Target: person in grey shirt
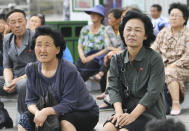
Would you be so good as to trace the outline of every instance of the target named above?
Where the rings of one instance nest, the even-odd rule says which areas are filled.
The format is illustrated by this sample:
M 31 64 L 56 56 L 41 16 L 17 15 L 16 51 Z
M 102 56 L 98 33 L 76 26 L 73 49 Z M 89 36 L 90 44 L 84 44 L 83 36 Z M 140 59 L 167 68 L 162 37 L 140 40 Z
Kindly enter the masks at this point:
M 9 25 L 12 32 L 6 35 L 3 41 L 3 66 L 4 70 L 3 71 L 4 76 L 3 74 L 4 79 L 0 79 L 2 84 L 4 80 L 4 85 L 0 87 L 0 94 L 3 95 L 7 94 L 12 94 L 16 92 L 18 93 L 18 112 L 21 113 L 25 112 L 26 108 L 25 101 L 25 90 L 26 82 L 25 67 L 27 63 L 31 62 L 36 61 L 36 59 L 34 51 L 30 48 L 32 37 L 35 33 L 26 28 L 27 21 L 25 12 L 19 9 L 15 9 L 8 13 L 7 16 L 8 25 Z

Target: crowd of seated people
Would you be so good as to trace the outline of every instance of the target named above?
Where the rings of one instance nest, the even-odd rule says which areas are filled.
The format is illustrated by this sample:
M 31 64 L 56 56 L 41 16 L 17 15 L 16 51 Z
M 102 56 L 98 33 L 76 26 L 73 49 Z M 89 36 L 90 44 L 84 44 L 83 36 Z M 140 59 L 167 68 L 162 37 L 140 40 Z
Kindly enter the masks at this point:
M 189 15 L 188 9 L 185 4 L 177 3 L 171 3 L 168 12 L 170 20 L 166 20 L 161 17 L 161 7 L 158 3 L 151 6 L 151 18 L 143 12 L 136 8 L 130 7 L 123 9 L 114 8 L 110 10 L 107 16 L 105 16 L 105 8 L 101 5 L 97 5 L 85 11 L 90 17 L 92 23 L 83 27 L 81 30 L 78 42 L 78 46 L 79 60 L 74 61 L 65 40 L 61 33 L 53 29 L 49 26 L 45 25 L 45 16 L 39 13 L 31 16 L 27 27 L 27 17 L 25 12 L 20 9 L 15 9 L 6 14 L 0 14 L 0 96 L 7 96 L 17 94 L 17 122 L 19 131 L 32 130 L 35 128 L 42 128 L 48 117 L 55 114 L 58 118 L 60 123 L 60 129 L 74 131 L 92 130 L 97 125 L 99 118 L 99 109 L 105 109 L 110 107 L 116 112 L 105 121 L 101 131 L 147 131 L 152 129 L 150 122 L 155 119 L 166 123 L 166 113 L 173 115 L 178 115 L 182 113 L 181 103 L 184 101 L 185 89 L 184 82 L 189 81 L 189 53 L 188 48 L 189 30 L 186 26 Z M 85 82 L 90 79 L 100 82 L 101 92 L 96 98 L 100 100 L 108 96 L 109 100 L 102 105 L 97 105 L 87 88 Z M 13 128 L 13 122 L 2 102 L 0 100 L 0 115 L 4 113 L 4 118 L 0 124 L 0 128 Z M 57 102 L 56 104 L 40 109 L 37 104 L 41 97 L 46 97 L 49 93 Z M 107 27 L 103 23 L 105 17 L 109 18 Z M 165 89 L 169 92 L 170 96 L 165 95 Z M 166 112 L 166 108 L 170 108 L 170 112 Z M 167 103 L 167 99 L 171 100 Z M 169 120 L 170 123 L 174 121 Z

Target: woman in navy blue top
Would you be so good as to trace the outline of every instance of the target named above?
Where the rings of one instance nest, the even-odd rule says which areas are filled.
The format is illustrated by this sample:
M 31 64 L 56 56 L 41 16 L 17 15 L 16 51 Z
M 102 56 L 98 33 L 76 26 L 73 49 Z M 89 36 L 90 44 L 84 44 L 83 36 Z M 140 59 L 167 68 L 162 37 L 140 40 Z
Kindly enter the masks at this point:
M 53 115 L 57 114 L 61 121 L 61 130 L 78 131 L 89 131 L 94 128 L 98 121 L 99 115 L 99 111 L 98 107 L 92 97 L 89 93 L 86 87 L 84 82 L 81 77 L 74 65 L 61 58 L 62 58 L 62 52 L 65 48 L 65 41 L 62 40 L 61 34 L 55 31 L 48 27 L 42 27 L 37 28 L 36 32 L 33 38 L 33 44 L 38 62 L 28 64 L 26 68 L 27 81 L 26 98 L 26 102 L 28 109 L 34 116 L 33 119 L 25 114 L 21 118 L 18 128 L 19 131 L 26 130 L 31 130 L 35 127 L 33 126 L 42 127 L 45 121 L 49 115 Z M 58 104 L 51 107 L 47 107 L 39 110 L 36 105 L 40 97 L 40 95 L 45 96 L 47 92 L 48 89 L 51 94 L 58 102 Z M 36 74 L 40 80 L 39 85 L 36 81 Z

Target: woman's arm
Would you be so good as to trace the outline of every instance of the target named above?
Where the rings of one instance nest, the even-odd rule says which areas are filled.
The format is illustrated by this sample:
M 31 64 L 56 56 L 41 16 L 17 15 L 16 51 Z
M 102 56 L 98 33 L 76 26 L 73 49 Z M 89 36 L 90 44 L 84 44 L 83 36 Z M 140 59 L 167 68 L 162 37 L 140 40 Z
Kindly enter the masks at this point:
M 121 116 L 119 119 L 118 123 L 119 127 L 120 127 L 131 124 L 133 122 L 142 114 L 143 114 L 143 112 L 147 109 L 142 105 L 140 104 L 139 103 L 131 113 L 125 113 L 122 115 Z
M 80 58 L 83 64 L 84 62 L 84 64 L 91 61 L 98 56 L 105 54 L 107 51 L 108 50 L 104 49 L 100 51 L 98 51 L 98 52 L 86 57 L 85 56 L 83 50 L 83 45 L 82 44 L 78 44 L 78 50 Z
M 48 107 L 41 109 L 43 110 L 38 110 L 36 106 L 37 105 L 32 105 L 27 108 L 31 111 L 29 112 L 31 112 L 35 114 L 34 119 L 34 121 L 37 127 L 40 127 L 38 126 L 42 127 L 45 121 L 49 115 L 57 115 L 57 114 L 53 108 L 52 107 Z
M 78 44 L 78 51 L 80 58 L 83 64 L 84 63 L 85 65 L 86 61 L 86 58 L 84 54 L 83 47 L 83 45 L 82 44 Z
M 36 105 L 37 104 L 32 104 L 27 107 L 30 112 L 31 112 L 34 116 L 36 112 L 39 111 L 39 110 Z

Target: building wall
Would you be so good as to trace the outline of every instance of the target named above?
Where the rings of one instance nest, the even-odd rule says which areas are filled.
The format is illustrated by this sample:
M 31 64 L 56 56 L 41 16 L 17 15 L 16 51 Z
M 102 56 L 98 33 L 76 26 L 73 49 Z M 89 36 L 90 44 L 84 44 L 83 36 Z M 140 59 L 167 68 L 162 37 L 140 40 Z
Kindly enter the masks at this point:
M 70 0 L 70 13 L 71 11 L 70 16 L 70 20 L 75 21 L 88 21 L 90 25 L 91 22 L 90 17 L 90 16 L 83 11 L 81 12 L 76 12 L 72 10 L 72 5 L 73 7 L 72 0 Z M 99 4 L 99 0 L 94 0 L 94 5 L 95 5 Z

